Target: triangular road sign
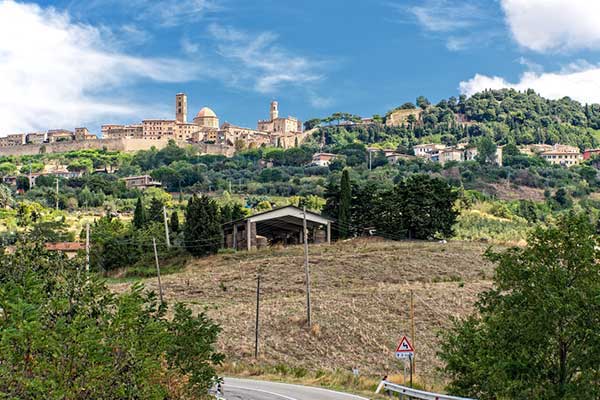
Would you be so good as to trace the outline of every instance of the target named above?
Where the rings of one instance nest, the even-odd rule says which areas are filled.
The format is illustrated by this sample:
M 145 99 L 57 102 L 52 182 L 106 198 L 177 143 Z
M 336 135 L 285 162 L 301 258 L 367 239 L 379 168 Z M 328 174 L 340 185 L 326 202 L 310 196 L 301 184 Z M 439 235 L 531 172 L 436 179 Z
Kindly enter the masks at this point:
M 411 344 L 408 340 L 406 336 L 403 336 L 399 343 L 397 348 L 396 351 L 396 357 L 400 358 L 404 358 L 411 357 L 414 355 L 414 349 Z

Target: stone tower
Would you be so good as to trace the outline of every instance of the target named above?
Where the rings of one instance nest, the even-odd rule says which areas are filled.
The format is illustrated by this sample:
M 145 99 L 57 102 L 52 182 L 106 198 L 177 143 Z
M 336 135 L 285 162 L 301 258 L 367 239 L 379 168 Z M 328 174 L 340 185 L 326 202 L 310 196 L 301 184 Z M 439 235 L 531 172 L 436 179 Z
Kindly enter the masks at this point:
M 187 123 L 187 98 L 186 94 L 182 93 L 180 93 L 176 95 L 176 121 L 180 123 Z
M 273 121 L 277 119 L 279 114 L 278 113 L 278 103 L 277 101 L 273 101 L 271 102 L 270 111 L 270 115 L 271 121 Z

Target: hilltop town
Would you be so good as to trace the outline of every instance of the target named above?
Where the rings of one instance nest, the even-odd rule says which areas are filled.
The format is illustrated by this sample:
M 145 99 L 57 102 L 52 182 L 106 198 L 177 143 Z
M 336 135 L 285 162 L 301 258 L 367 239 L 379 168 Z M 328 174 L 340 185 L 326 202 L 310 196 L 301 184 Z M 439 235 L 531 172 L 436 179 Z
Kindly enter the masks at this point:
M 54 129 L 42 132 L 11 134 L 0 138 L 0 155 L 14 155 L 37 154 L 41 152 L 49 153 L 90 148 L 129 151 L 148 149 L 152 147 L 163 148 L 169 140 L 174 140 L 180 144 L 190 144 L 203 145 L 203 154 L 221 154 L 229 156 L 240 150 L 265 146 L 284 148 L 296 147 L 303 142 L 307 134 L 303 129 L 303 122 L 292 116 L 279 117 L 279 103 L 273 100 L 270 105 L 269 118 L 265 120 L 258 120 L 256 129 L 237 126 L 227 122 L 221 124 L 216 113 L 208 107 L 203 107 L 195 116 L 192 121 L 188 122 L 187 94 L 179 93 L 175 97 L 175 119 L 144 119 L 139 123 L 123 125 L 117 124 L 102 124 L 100 138 L 84 127 L 75 128 L 72 132 L 66 129 Z

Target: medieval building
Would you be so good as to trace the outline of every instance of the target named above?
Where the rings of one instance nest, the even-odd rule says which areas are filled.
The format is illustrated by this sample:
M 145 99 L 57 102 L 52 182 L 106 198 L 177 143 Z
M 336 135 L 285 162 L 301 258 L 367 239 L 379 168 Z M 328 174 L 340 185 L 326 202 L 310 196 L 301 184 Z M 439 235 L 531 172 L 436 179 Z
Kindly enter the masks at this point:
M 218 116 L 211 108 L 203 107 L 196 115 L 191 123 L 187 123 L 187 96 L 183 93 L 178 93 L 175 97 L 175 120 L 151 119 L 143 120 L 141 124 L 131 125 L 102 125 L 102 137 L 107 139 L 118 138 L 139 138 L 152 140 L 169 139 L 192 143 L 208 143 L 245 148 L 264 146 L 276 146 L 286 148 L 297 146 L 304 138 L 301 121 L 293 117 L 279 118 L 278 104 L 275 100 L 270 105 L 270 120 L 259 120 L 256 129 L 241 127 L 226 122 L 221 125 Z

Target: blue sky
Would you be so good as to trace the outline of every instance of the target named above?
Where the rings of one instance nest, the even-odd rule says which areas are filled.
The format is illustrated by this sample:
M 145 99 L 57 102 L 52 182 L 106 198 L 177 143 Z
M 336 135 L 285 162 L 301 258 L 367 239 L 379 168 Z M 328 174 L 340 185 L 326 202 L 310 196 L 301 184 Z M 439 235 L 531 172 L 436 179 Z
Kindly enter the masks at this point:
M 361 1 L 323 0 L 86 0 L 26 1 L 0 0 L 0 113 L 0 134 L 64 127 L 87 126 L 97 132 L 101 123 L 134 123 L 146 118 L 173 118 L 173 94 L 182 91 L 188 94 L 190 120 L 202 106 L 211 106 L 223 121 L 255 128 L 256 120 L 268 116 L 268 102 L 278 99 L 281 113 L 307 119 L 341 111 L 367 116 L 384 112 L 422 94 L 433 101 L 463 93 L 469 95 L 484 88 L 514 87 L 521 90 L 531 87 L 552 99 L 567 95 L 583 102 L 600 102 L 600 26 L 594 18 L 600 14 L 600 2 L 585 0 L 365 0 Z

